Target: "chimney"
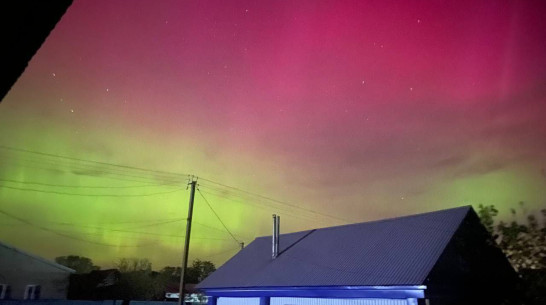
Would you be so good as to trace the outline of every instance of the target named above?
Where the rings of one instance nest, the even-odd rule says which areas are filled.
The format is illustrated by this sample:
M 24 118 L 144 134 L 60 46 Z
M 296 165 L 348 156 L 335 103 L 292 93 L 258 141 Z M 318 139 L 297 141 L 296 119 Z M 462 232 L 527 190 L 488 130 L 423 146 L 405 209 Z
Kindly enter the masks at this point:
M 276 228 L 276 258 L 279 254 L 279 245 L 280 237 L 279 239 L 280 231 L 280 217 L 281 216 L 277 215 Z
M 279 252 L 279 241 L 280 221 L 280 217 L 275 214 L 273 214 L 273 225 L 272 246 L 272 258 L 274 259 L 278 256 Z

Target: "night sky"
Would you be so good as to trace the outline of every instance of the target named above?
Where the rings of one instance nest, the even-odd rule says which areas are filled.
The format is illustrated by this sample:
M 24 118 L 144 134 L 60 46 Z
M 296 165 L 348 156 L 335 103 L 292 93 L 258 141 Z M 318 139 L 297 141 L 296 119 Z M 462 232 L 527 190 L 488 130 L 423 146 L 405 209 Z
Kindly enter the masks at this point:
M 88 256 L 105 268 L 121 257 L 150 258 L 155 269 L 180 263 L 188 201 L 187 174 L 199 176 L 200 192 L 196 196 L 190 260 L 199 257 L 220 264 L 237 252 L 238 246 L 208 206 L 206 200 L 238 241 L 251 242 L 255 237 L 270 234 L 272 212 L 281 214 L 281 232 L 380 219 L 464 205 L 495 204 L 507 220 L 510 209 L 522 200 L 528 213 L 546 207 L 546 6 L 543 1 L 304 1 L 173 1 L 75 0 L 0 105 L 0 240 L 46 258 L 71 254 Z

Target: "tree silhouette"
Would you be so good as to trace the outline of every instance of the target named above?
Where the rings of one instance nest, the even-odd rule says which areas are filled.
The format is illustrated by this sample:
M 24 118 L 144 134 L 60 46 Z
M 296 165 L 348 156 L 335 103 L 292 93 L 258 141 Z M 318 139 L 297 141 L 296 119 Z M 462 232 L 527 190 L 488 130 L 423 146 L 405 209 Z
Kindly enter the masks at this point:
M 492 235 L 498 245 L 503 251 L 514 268 L 519 274 L 521 281 L 519 288 L 523 298 L 522 304 L 532 304 L 541 305 L 546 304 L 546 208 L 540 211 L 542 221 L 534 214 L 527 214 L 524 223 L 519 223 L 517 219 L 518 214 L 516 209 L 511 209 L 512 221 L 508 222 L 499 221 L 497 224 L 494 219 L 498 216 L 498 211 L 493 205 L 487 206 L 479 205 L 478 215 L 480 216 L 482 222 Z M 524 203 L 520 201 L 519 206 L 520 210 L 524 210 Z
M 74 255 L 70 255 L 66 256 L 60 256 L 55 258 L 55 262 L 62 265 L 75 270 L 79 274 L 84 273 L 88 273 L 94 270 L 98 270 L 101 268 L 93 264 L 92 260 L 90 258 Z
M 138 271 L 145 271 L 150 272 L 152 269 L 152 265 L 150 261 L 146 258 L 120 258 L 116 264 L 116 268 L 122 273 Z

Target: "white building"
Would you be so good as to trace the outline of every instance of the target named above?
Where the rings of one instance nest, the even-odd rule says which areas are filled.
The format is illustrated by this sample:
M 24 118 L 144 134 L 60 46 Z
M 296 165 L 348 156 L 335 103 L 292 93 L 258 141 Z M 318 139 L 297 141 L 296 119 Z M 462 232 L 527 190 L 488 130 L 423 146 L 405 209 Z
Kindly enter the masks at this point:
M 13 299 L 66 299 L 70 274 L 76 271 L 58 264 L 54 262 L 26 252 L 4 243 L 0 242 L 0 300 Z

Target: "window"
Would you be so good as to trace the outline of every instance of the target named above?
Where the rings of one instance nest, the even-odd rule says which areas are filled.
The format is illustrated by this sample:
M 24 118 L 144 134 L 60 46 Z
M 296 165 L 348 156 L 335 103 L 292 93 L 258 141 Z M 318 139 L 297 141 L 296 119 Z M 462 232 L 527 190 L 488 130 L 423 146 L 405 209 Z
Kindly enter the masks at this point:
M 25 291 L 24 299 L 27 300 L 32 300 L 39 299 L 40 297 L 40 285 L 27 285 Z
M 0 284 L 0 300 L 9 299 L 10 299 L 10 293 L 11 289 L 9 285 L 5 284 Z

